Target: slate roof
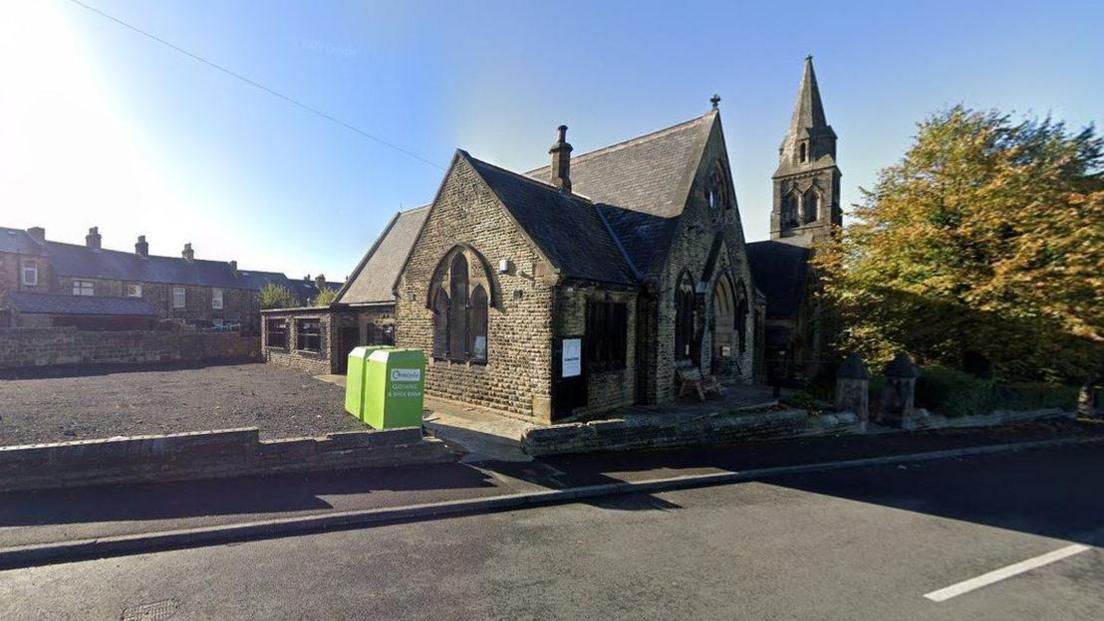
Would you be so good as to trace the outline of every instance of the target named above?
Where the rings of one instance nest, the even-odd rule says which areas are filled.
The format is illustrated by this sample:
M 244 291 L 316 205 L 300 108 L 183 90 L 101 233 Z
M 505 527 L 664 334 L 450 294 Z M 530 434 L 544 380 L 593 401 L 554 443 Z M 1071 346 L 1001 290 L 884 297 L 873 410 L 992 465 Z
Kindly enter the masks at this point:
M 0 252 L 13 253 L 29 255 L 36 255 L 41 254 L 42 250 L 30 235 L 25 230 L 0 227 Z
M 756 286 L 766 297 L 768 317 L 795 317 L 799 311 L 804 293 L 808 271 L 809 249 L 776 241 L 764 241 L 746 244 L 746 249 L 752 275 Z
M 679 124 L 570 158 L 570 175 L 573 191 L 594 201 L 663 218 L 677 217 L 681 214 L 717 112 L 712 110 L 704 115 Z M 546 183 L 550 181 L 550 165 L 528 171 L 527 175 Z
M 429 212 L 429 205 L 397 213 L 388 224 L 377 240 L 364 256 L 338 295 L 337 302 L 343 304 L 364 304 L 394 302 L 393 287 Z
M 46 294 L 17 291 L 12 291 L 7 294 L 6 298 L 9 305 L 22 313 L 34 314 L 82 315 L 117 316 L 157 316 L 156 311 L 150 304 L 140 298 L 79 296 Z
M 464 151 L 460 151 L 461 155 L 483 179 L 522 228 L 533 240 L 548 259 L 567 277 L 617 284 L 634 284 L 638 282 L 636 271 L 600 214 L 597 206 L 585 198 L 560 191 L 559 189 L 530 177 L 509 171 L 472 157 Z
M 241 270 L 236 275 L 229 262 L 197 259 L 189 262 L 181 257 L 148 256 L 143 257 L 131 252 L 103 249 L 93 249 L 86 246 L 52 241 L 38 243 L 24 230 L 0 227 L 0 251 L 48 257 L 56 273 L 62 276 L 170 284 L 258 290 L 270 283 L 286 287 L 305 300 L 317 296 L 318 290 L 314 282 L 288 278 L 284 273 L 276 272 Z M 344 285 L 340 282 L 326 282 L 326 288 L 337 290 Z

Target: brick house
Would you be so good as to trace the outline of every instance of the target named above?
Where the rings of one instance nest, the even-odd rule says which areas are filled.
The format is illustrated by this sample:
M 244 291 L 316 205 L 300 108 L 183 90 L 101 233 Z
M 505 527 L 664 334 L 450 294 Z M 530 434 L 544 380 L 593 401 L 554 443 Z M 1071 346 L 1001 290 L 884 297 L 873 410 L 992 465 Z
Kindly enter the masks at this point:
M 346 371 L 348 353 L 358 345 L 395 344 L 395 302 L 393 288 L 399 272 L 428 213 L 428 206 L 397 213 L 387 225 L 376 242 L 371 246 L 346 282 L 340 289 L 334 302 L 327 306 L 263 310 L 262 315 L 262 352 L 267 362 L 300 369 L 315 374 L 340 374 Z
M 549 165 L 522 174 L 506 170 L 457 151 L 395 283 L 396 343 L 431 353 L 426 380 L 426 394 L 546 421 L 628 405 L 669 401 L 676 397 L 676 367 L 693 367 L 750 383 L 757 358 L 756 320 L 762 318 L 763 302 L 753 287 L 716 98 L 712 111 L 686 122 L 572 158 L 565 127 L 560 126 Z
M 151 256 L 145 236 L 138 237 L 133 253 L 102 248 L 98 227 L 91 228 L 83 245 L 49 241 L 40 226 L 25 230 L 0 228 L 0 327 L 21 326 L 76 325 L 85 329 L 125 329 L 141 323 L 140 317 L 170 320 L 197 327 L 238 326 L 245 332 L 259 331 L 260 309 L 257 292 L 268 283 L 287 287 L 304 302 L 316 295 L 320 287 L 340 288 L 341 283 L 292 280 L 280 273 L 239 271 L 236 263 L 196 259 L 191 244 L 186 244 L 180 257 Z

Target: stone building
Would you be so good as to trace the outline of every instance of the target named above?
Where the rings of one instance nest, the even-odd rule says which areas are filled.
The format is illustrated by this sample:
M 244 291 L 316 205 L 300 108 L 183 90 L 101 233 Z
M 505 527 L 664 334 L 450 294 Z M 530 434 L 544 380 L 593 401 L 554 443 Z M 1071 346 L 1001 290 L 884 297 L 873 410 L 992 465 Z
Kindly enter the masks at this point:
M 563 126 L 550 149 L 551 164 L 522 174 L 504 169 L 457 151 L 394 286 L 397 345 L 430 352 L 426 381 L 426 394 L 546 421 L 628 405 L 672 400 L 677 392 L 676 369 L 697 369 L 751 382 L 756 354 L 756 301 L 716 97 L 712 111 L 683 123 L 574 157 Z
M 773 199 L 770 240 L 748 244 L 747 251 L 755 281 L 766 298 L 765 357 L 767 366 L 773 368 L 772 374 L 789 383 L 800 383 L 816 378 L 828 357 L 827 350 L 830 322 L 814 297 L 816 281 L 810 262 L 817 243 L 829 237 L 833 229 L 842 226 L 842 211 L 840 203 L 840 173 L 836 157 L 836 134 L 827 122 L 811 57 L 807 57 L 788 132 L 779 148 L 779 165 L 773 177 Z
M 398 274 L 428 213 L 428 206 L 397 213 L 387 225 L 377 241 L 372 245 L 338 293 L 334 302 L 327 306 L 263 310 L 262 351 L 266 362 L 300 369 L 315 374 L 340 374 L 346 371 L 348 353 L 358 345 L 395 344 L 395 302 L 393 290 Z
M 151 256 L 146 236 L 139 236 L 133 252 L 105 249 L 97 226 L 90 229 L 83 246 L 47 240 L 44 228 L 36 227 L 26 230 L 0 228 L 0 327 L 14 326 L 77 325 L 86 329 L 125 329 L 144 317 L 173 321 L 200 328 L 237 327 L 246 332 L 258 332 L 260 319 L 259 290 L 268 283 L 284 286 L 304 302 L 316 296 L 320 287 L 339 288 L 342 284 L 311 280 L 293 281 L 280 273 L 240 271 L 235 261 L 226 262 L 197 259 L 190 243 L 185 245 L 180 257 Z

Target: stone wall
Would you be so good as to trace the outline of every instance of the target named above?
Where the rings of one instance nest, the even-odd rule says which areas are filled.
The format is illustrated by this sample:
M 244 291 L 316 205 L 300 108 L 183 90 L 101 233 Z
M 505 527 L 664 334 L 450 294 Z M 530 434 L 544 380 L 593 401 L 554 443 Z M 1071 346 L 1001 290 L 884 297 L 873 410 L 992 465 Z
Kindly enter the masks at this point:
M 289 472 L 390 466 L 454 461 L 458 456 L 437 440 L 423 438 L 419 428 L 334 433 L 318 438 L 296 438 L 260 441 L 257 428 L 239 429 L 8 447 L 0 447 L 0 491 L 58 488 L 110 483 L 181 480 Z
M 316 309 L 296 309 L 265 312 L 263 316 L 261 344 L 264 360 L 269 363 L 296 369 L 314 375 L 330 374 L 334 372 L 333 362 L 334 354 L 333 347 L 336 340 L 336 329 L 331 312 L 326 307 Z M 316 320 L 320 323 L 321 340 L 318 352 L 299 350 L 297 346 L 297 331 L 300 320 Z M 286 322 L 287 347 L 271 347 L 267 345 L 269 326 L 272 321 L 282 321 Z
M 259 358 L 259 339 L 230 333 L 188 333 L 153 331 L 82 331 L 72 328 L 0 328 L 0 368 L 9 368 L 82 364 L 125 364 L 179 361 L 222 360 Z
M 519 230 L 491 190 L 486 187 L 472 168 L 461 161 L 447 176 L 399 281 L 396 309 L 397 345 L 433 352 L 433 312 L 426 306 L 430 285 L 440 260 L 459 243 L 468 246 L 495 267 L 503 258 L 509 261 L 508 273 L 488 275 L 493 281 L 488 320 L 487 363 L 458 362 L 428 359 L 425 390 L 427 395 L 550 420 L 551 408 L 552 291 L 556 278 L 550 267 Z

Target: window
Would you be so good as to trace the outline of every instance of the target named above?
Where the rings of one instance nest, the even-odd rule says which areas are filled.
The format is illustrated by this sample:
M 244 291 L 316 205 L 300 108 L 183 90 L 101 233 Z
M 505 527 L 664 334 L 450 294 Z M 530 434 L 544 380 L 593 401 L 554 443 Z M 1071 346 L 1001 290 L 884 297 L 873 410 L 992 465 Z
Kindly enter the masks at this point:
M 223 309 L 223 290 L 219 288 L 213 288 L 212 291 L 212 309 Z
M 799 161 L 803 163 L 807 161 L 807 144 L 803 142 L 799 147 Z
M 268 319 L 266 322 L 266 339 L 265 343 L 267 347 L 287 349 L 287 321 L 282 318 L 280 319 Z
M 142 297 L 142 286 L 139 284 L 127 284 L 127 297 L 134 297 L 138 298 Z
M 797 196 L 792 193 L 788 193 L 782 197 L 781 216 L 781 226 L 792 226 L 798 224 L 797 211 Z
M 94 287 L 94 282 L 85 280 L 73 280 L 72 293 L 76 296 L 95 296 Z
M 675 360 L 689 359 L 692 355 L 692 344 L 694 340 L 695 316 L 695 293 L 691 277 L 688 273 L 684 273 L 676 290 L 675 305 L 676 310 L 675 331 Z
M 296 349 L 309 352 L 320 352 L 321 348 L 321 336 L 320 321 L 317 319 L 300 319 L 296 321 Z
M 38 286 L 38 266 L 36 262 L 32 261 L 23 263 L 22 270 L 22 284 L 26 286 Z
M 458 249 L 447 254 L 435 272 L 434 283 L 428 297 L 428 306 L 433 314 L 433 355 L 435 359 L 481 363 L 487 361 L 489 345 L 488 332 L 488 313 L 490 305 L 490 294 L 487 271 L 478 259 L 469 260 L 470 250 Z M 473 283 L 469 270 L 474 266 L 477 272 Z
M 737 285 L 736 295 L 737 299 L 735 314 L 735 328 L 738 340 L 740 353 L 746 352 L 747 336 L 747 326 L 749 310 L 748 298 L 745 287 L 742 282 Z
M 622 369 L 626 368 L 627 318 L 627 305 L 623 303 L 593 301 L 588 303 L 586 314 L 586 344 L 584 354 L 588 370 L 598 372 Z
M 172 293 L 173 295 L 173 309 L 182 309 L 186 307 L 186 289 L 183 287 L 173 287 Z
M 718 162 L 712 169 L 708 182 L 707 198 L 710 209 L 725 208 L 729 207 L 727 187 L 725 181 L 725 173 L 722 165 Z
M 804 223 L 811 223 L 816 221 L 818 217 L 818 203 L 819 196 L 814 188 L 811 188 L 805 192 L 803 199 L 803 209 Z

